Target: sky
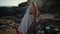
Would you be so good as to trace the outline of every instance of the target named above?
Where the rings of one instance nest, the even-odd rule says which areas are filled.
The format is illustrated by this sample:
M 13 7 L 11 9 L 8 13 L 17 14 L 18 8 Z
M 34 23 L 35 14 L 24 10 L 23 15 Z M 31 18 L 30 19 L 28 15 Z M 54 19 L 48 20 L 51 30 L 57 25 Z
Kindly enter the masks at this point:
M 0 6 L 18 6 L 18 4 L 24 2 L 28 0 L 0 0 Z

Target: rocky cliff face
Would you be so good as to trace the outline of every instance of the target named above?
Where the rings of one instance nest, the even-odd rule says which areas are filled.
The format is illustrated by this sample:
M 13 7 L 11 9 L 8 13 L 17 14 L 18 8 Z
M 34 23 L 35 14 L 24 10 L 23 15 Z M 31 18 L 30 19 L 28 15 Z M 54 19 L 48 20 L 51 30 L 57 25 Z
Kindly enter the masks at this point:
M 36 0 L 39 10 L 41 10 L 42 13 L 47 13 L 56 14 L 60 13 L 60 0 Z
M 36 30 L 37 34 L 60 34 L 59 30 L 60 31 L 59 27 L 60 29 L 60 24 L 59 26 L 60 23 L 60 0 L 35 0 L 37 4 L 38 8 L 40 12 L 40 15 L 42 15 L 42 16 L 39 16 L 43 18 L 42 19 L 40 18 L 41 22 L 39 22 L 39 23 L 36 28 L 37 28 L 37 32 Z M 56 15 L 54 17 L 51 15 Z M 32 34 L 35 33 L 34 31 Z M 46 19 L 49 18 L 50 18 L 50 19 Z M 59 20 L 57 20 L 58 18 Z M 45 15 L 45 14 L 46 14 L 47 15 Z M 49 14 L 50 14 L 50 15 L 49 16 Z M 45 18 L 45 19 L 44 20 L 44 18 Z M 52 18 L 53 19 L 51 19 L 51 18 Z M 43 24 L 43 22 L 44 22 L 44 23 Z M 43 15 L 43 14 L 44 14 L 44 15 Z

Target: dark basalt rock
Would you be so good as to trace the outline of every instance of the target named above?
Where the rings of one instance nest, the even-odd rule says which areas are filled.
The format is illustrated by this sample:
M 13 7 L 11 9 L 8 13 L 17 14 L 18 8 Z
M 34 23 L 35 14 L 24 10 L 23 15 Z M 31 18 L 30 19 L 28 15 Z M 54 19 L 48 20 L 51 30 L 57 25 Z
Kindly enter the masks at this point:
M 46 20 L 44 21 L 39 24 L 38 23 L 37 29 L 37 33 L 44 34 L 57 34 L 60 30 L 60 19 L 59 21 L 57 20 Z
M 59 14 L 60 12 L 60 0 L 47 0 L 45 1 L 41 0 L 38 2 L 42 2 L 40 3 L 38 3 L 38 7 L 41 12 L 42 13 L 46 13 L 55 14 Z M 41 5 L 42 5 L 42 6 L 41 7 Z M 37 1 L 38 1 L 38 0 L 37 0 Z

